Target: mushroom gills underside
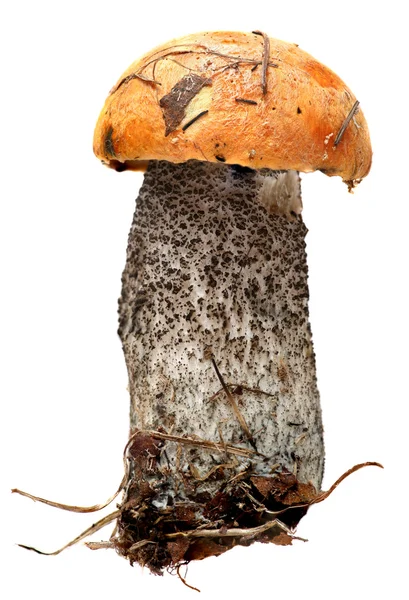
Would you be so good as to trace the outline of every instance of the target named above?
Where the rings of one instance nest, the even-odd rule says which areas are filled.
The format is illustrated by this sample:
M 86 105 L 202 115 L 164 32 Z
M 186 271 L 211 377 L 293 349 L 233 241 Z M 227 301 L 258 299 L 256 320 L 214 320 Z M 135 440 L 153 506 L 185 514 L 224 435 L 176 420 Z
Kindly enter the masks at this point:
M 248 545 L 256 540 L 290 544 L 295 526 L 306 511 L 308 504 L 321 488 L 324 460 L 323 435 L 313 347 L 308 317 L 308 295 L 305 237 L 307 230 L 301 218 L 300 180 L 297 172 L 256 171 L 232 165 L 191 161 L 179 164 L 151 160 L 138 199 L 129 238 L 119 309 L 121 337 L 128 371 L 131 402 L 128 452 L 129 474 L 115 540 L 117 550 L 133 562 L 147 565 L 154 573 L 187 561 L 221 553 L 237 544 Z

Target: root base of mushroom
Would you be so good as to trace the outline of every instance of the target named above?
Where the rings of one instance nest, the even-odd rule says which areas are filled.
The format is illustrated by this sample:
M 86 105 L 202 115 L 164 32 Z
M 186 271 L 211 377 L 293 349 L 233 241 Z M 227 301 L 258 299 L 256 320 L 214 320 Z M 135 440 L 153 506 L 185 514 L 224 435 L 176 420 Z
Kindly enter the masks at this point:
M 120 511 L 117 526 L 117 535 L 111 540 L 118 553 L 130 561 L 147 567 L 156 575 L 191 561 L 219 555 L 237 545 L 248 546 L 257 541 L 289 546 L 294 538 L 295 527 L 307 511 L 317 493 L 312 483 L 301 483 L 294 474 L 279 466 L 271 476 L 258 476 L 250 466 L 246 471 L 232 476 L 228 466 L 221 463 L 208 477 L 217 480 L 217 491 L 213 494 L 203 491 L 203 481 L 184 469 L 173 473 L 164 471 L 160 461 L 170 442 L 158 443 L 157 439 L 141 433 L 136 439 L 136 448 L 130 447 L 130 453 L 133 457 L 132 472 L 123 504 L 119 507 Z M 154 507 L 154 499 L 158 497 L 158 488 L 161 484 L 166 488 L 173 483 L 175 491 L 181 486 L 183 481 L 183 494 L 176 495 L 173 504 L 162 507 Z

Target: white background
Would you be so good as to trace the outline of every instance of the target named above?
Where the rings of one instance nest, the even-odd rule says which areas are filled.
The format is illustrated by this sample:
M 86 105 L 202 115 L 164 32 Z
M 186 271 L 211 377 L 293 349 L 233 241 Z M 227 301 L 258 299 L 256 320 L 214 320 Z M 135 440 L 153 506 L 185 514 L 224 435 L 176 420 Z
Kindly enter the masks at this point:
M 326 502 L 311 509 L 297 531 L 310 541 L 285 548 L 261 545 L 233 550 L 221 557 L 189 565 L 188 581 L 202 590 L 201 598 L 353 599 L 358 598 L 407 598 L 408 396 L 408 187 L 406 171 L 408 130 L 406 30 L 399 9 L 405 3 L 307 1 L 297 2 L 184 2 L 89 2 L 13 1 L 2 16 L 1 127 L 1 294 L 2 504 L 3 598 L 79 599 L 86 598 L 191 598 L 197 593 L 184 587 L 174 576 L 154 577 L 106 550 L 91 552 L 80 544 L 56 557 L 43 557 L 16 547 L 15 542 L 31 544 L 47 551 L 61 546 L 100 516 L 64 513 L 9 493 L 11 486 L 62 502 L 85 505 L 101 502 L 114 491 L 122 476 L 122 450 L 127 438 L 128 402 L 126 372 L 117 330 L 116 312 L 127 237 L 141 175 L 133 173 L 120 174 L 102 167 L 92 154 L 93 127 L 109 89 L 132 61 L 152 47 L 179 35 L 206 30 L 264 30 L 271 36 L 294 42 L 336 71 L 359 98 L 371 131 L 374 154 L 373 171 L 352 196 L 340 180 L 319 174 L 303 176 L 304 219 L 309 229 L 310 307 L 326 435 L 325 489 L 350 466 L 366 460 L 380 460 L 386 469 L 367 468 L 348 478 Z M 109 528 L 95 538 L 109 537 Z

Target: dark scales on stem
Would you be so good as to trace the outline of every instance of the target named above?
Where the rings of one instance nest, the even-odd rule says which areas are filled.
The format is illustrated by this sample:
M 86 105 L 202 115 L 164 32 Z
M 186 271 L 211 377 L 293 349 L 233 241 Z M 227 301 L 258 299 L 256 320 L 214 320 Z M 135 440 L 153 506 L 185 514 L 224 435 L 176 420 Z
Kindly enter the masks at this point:
M 201 90 L 204 86 L 208 86 L 212 84 L 211 79 L 202 77 L 192 72 L 185 76 L 174 86 L 170 92 L 161 98 L 159 103 L 162 110 L 166 128 L 165 137 L 178 127 L 185 117 L 185 110 L 190 102 Z

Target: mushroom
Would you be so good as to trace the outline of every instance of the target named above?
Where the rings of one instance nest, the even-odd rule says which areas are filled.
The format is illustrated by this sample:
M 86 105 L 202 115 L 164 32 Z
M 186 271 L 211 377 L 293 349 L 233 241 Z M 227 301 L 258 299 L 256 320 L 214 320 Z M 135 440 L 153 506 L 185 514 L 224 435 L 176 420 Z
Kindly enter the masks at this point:
M 330 176 L 339 175 L 351 189 L 369 172 L 372 153 L 367 125 L 355 97 L 337 75 L 295 45 L 272 39 L 258 31 L 251 33 L 220 32 L 191 35 L 160 46 L 130 66 L 110 92 L 95 129 L 94 152 L 105 164 L 120 171 L 147 167 L 130 233 L 119 308 L 120 333 L 128 371 L 131 402 L 128 450 L 129 473 L 114 543 L 120 554 L 159 573 L 168 566 L 221 553 L 235 545 L 248 545 L 257 540 L 291 544 L 295 526 L 321 491 L 324 462 L 323 431 L 314 355 L 308 316 L 307 268 L 299 173 L 319 170 Z
M 310 505 L 320 501 L 330 493 L 321 491 L 324 463 L 323 429 L 314 355 L 308 315 L 308 275 L 299 173 L 319 170 L 330 176 L 340 175 L 351 191 L 370 170 L 372 152 L 367 125 L 356 98 L 338 76 L 295 45 L 272 39 L 257 30 L 251 33 L 219 32 L 190 35 L 159 47 L 131 65 L 111 90 L 95 127 L 94 152 L 104 164 L 119 171 L 146 169 L 131 228 L 119 308 L 119 328 L 129 376 L 130 406 L 130 433 L 125 454 L 127 468 L 123 482 L 124 498 L 116 511 L 77 539 L 116 518 L 118 527 L 108 543 L 90 547 L 114 547 L 119 554 L 158 573 L 189 561 L 219 554 L 238 544 L 246 546 L 256 541 L 290 544 L 295 536 L 295 527 Z M 78 509 L 45 501 L 61 508 Z M 98 510 L 102 505 L 82 511 Z

